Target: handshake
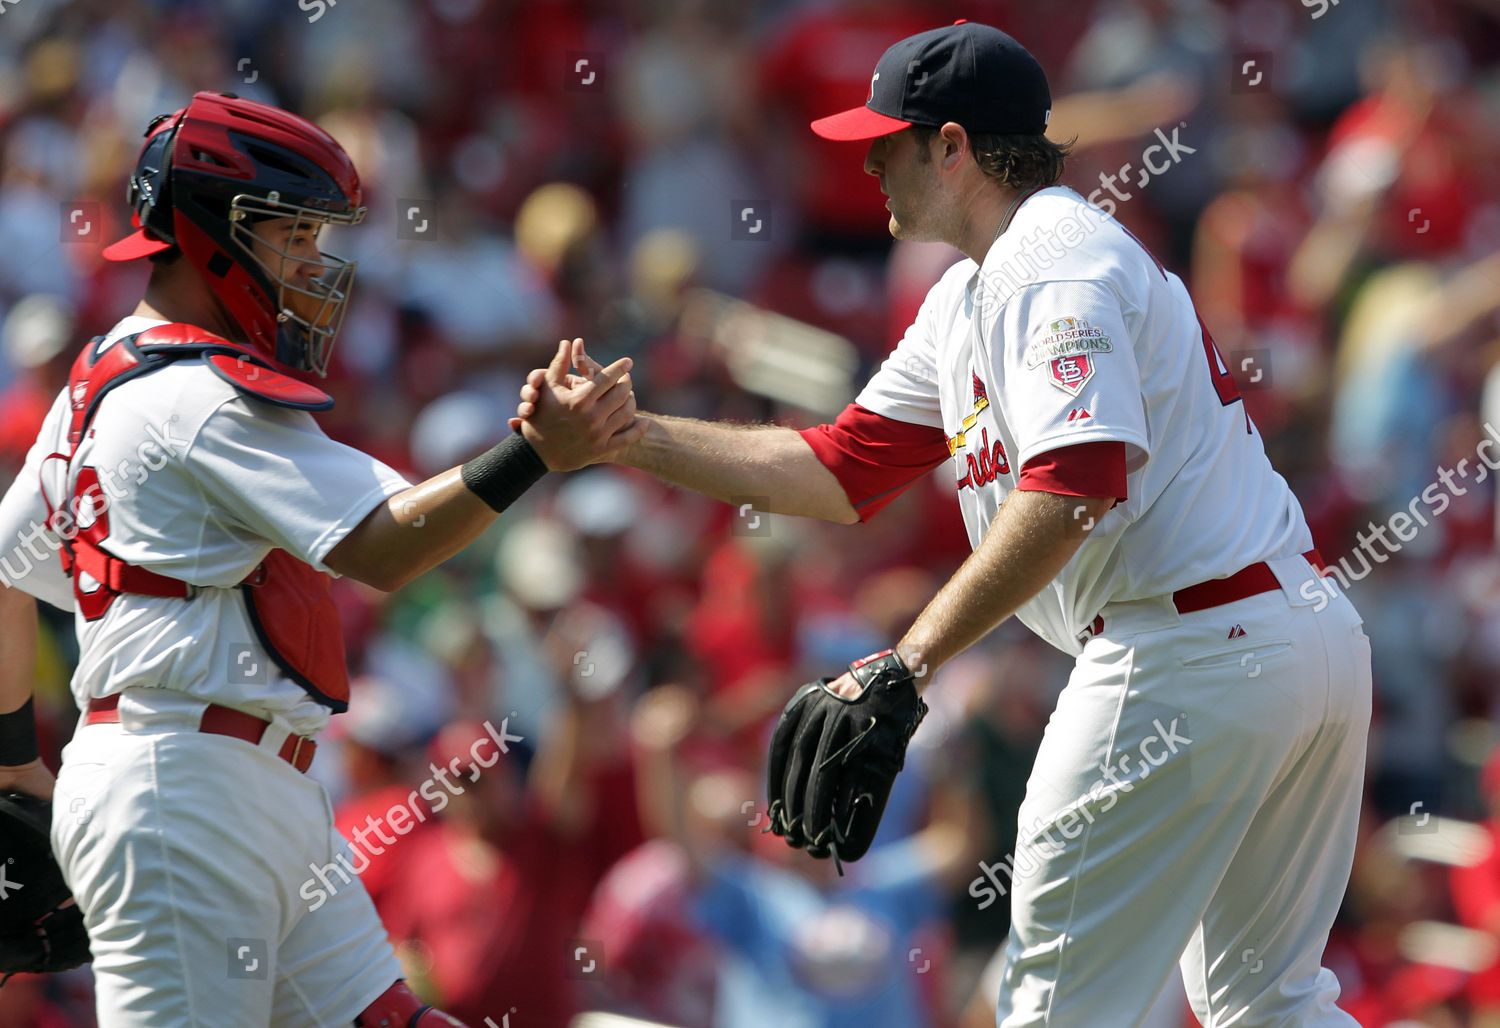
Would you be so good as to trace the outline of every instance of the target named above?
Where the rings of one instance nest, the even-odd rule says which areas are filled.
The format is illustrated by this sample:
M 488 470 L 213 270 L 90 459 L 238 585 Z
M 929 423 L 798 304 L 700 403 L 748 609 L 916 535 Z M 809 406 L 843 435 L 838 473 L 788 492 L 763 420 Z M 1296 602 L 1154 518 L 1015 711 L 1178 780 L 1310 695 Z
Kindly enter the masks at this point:
M 521 391 L 516 416 L 509 420 L 510 429 L 520 432 L 551 471 L 572 471 L 592 464 L 613 460 L 645 435 L 649 424 L 639 416 L 629 374 L 633 361 L 626 356 L 605 367 L 587 355 L 582 339 L 562 340 L 548 368 L 532 370 Z

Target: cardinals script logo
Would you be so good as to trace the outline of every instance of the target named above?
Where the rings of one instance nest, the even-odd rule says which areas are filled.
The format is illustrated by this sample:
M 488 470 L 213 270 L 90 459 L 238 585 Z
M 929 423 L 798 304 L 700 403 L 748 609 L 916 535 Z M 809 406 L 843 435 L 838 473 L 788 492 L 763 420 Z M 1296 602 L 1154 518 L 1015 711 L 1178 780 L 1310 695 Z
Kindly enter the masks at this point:
M 971 372 L 973 392 L 973 403 L 971 411 L 963 420 L 960 431 L 948 439 L 949 453 L 959 460 L 958 468 L 967 472 L 957 482 L 958 489 L 976 489 L 995 481 L 998 476 L 1011 474 L 1011 467 L 1003 444 L 997 437 L 992 443 L 987 426 L 981 430 L 977 441 L 973 437 L 973 432 L 979 420 L 980 413 L 990 407 L 986 386 L 976 373 Z M 967 449 L 972 452 L 958 453 Z

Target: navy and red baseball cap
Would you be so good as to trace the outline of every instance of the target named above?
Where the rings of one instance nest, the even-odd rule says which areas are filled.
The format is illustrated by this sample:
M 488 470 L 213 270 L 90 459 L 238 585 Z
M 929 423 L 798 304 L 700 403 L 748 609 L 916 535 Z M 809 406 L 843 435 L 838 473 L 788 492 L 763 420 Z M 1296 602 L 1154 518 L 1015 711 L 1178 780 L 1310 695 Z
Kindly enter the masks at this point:
M 997 28 L 960 19 L 955 24 L 909 36 L 888 48 L 877 64 L 866 104 L 810 123 L 815 134 L 830 140 L 865 140 L 893 133 L 917 124 L 936 126 L 952 121 L 974 134 L 1039 135 L 1045 132 L 1051 109 L 1050 91 L 1042 67 L 1020 43 Z

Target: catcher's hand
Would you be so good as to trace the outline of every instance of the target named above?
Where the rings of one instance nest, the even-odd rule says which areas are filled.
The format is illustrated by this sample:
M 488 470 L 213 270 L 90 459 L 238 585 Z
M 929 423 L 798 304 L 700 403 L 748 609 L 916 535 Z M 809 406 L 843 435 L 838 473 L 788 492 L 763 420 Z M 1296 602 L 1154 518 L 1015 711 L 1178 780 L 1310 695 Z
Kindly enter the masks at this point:
M 897 773 L 903 768 L 907 743 L 929 709 L 916 692 L 915 679 L 895 651 L 886 650 L 850 664 L 849 672 L 863 689 L 856 698 L 846 698 L 829 689 L 830 678 L 801 686 L 784 709 L 772 739 L 768 770 L 770 830 L 818 859 L 832 856 L 842 874 L 841 860 L 857 861 L 870 847 Z
M 53 855 L 49 839 L 52 806 L 49 802 L 18 792 L 0 793 L 0 867 L 5 877 L 0 883 L 0 977 L 20 972 L 50 972 L 66 970 L 91 961 L 89 942 L 83 919 Z

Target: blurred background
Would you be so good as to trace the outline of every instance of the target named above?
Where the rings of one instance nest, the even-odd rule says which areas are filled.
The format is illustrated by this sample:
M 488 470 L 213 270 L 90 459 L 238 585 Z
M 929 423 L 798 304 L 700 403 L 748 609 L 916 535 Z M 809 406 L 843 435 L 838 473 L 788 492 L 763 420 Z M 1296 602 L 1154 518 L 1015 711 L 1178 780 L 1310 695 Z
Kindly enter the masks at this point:
M 324 242 L 362 265 L 330 382 L 338 402 L 326 430 L 421 479 L 499 440 L 522 376 L 575 334 L 604 362 L 629 353 L 642 407 L 664 413 L 805 425 L 831 419 L 900 336 L 928 288 L 959 255 L 941 244 L 891 244 L 877 183 L 861 173 L 863 146 L 815 140 L 806 121 L 862 100 L 877 57 L 895 39 L 963 17 L 997 25 L 1026 43 L 1048 70 L 1056 103 L 1050 134 L 1078 142 L 1065 183 L 1101 201 L 1188 283 L 1278 467 L 1298 494 L 1326 559 L 1350 558 L 1351 594 L 1374 641 L 1376 711 L 1358 864 L 1326 956 L 1361 1024 L 1500 1025 L 1500 700 L 1500 580 L 1493 485 L 1469 479 L 1394 557 L 1359 561 L 1359 535 L 1405 508 L 1500 426 L 1500 4 L 1492 0 L 1078 0 L 1065 4 L 766 0 L 746 6 L 675 0 L 218 0 L 3 0 L 0 15 L 0 484 L 11 481 L 80 345 L 133 309 L 147 268 L 104 264 L 97 251 L 127 230 L 123 185 L 148 120 L 214 88 L 282 105 L 320 122 L 350 150 L 367 185 L 368 220 Z M 682 1026 L 992 1025 L 996 952 L 1007 932 L 1004 862 L 1033 752 L 1071 662 L 1010 622 L 940 673 L 876 849 L 844 878 L 765 835 L 762 757 L 768 724 L 795 684 L 893 642 L 968 550 L 946 468 L 859 528 L 807 523 L 707 501 L 609 467 L 545 480 L 479 544 L 394 597 L 337 583 L 356 695 L 315 764 L 348 834 L 380 817 L 504 718 L 511 752 L 411 832 L 358 863 L 416 988 L 477 1028 L 639 1023 Z M 13 981 L 0 992 L 0 1025 L 31 1028 L 93 1025 L 87 969 Z M 45 750 L 55 759 L 77 716 L 65 685 L 76 654 L 71 618 L 47 611 L 39 683 Z M 1152 1025 L 1194 1025 L 1178 985 L 1168 983 Z

